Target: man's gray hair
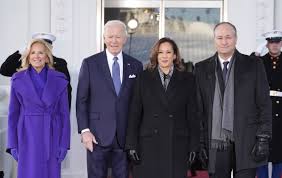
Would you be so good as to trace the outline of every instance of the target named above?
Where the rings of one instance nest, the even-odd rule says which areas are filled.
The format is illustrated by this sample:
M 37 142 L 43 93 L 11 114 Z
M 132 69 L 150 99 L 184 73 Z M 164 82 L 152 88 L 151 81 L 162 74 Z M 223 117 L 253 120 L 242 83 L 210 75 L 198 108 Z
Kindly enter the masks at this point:
M 122 21 L 118 20 L 110 20 L 109 22 L 108 20 L 104 26 L 104 36 L 108 27 L 109 28 L 113 26 L 121 26 L 123 30 L 125 36 L 127 36 L 127 31 L 126 26 Z
M 236 25 L 231 24 L 233 23 L 227 22 L 223 21 L 225 22 L 221 22 L 217 24 L 216 24 L 213 31 L 214 31 L 214 35 L 217 28 L 218 27 L 222 25 L 228 25 L 233 29 L 235 37 L 237 37 L 237 30 L 235 26 Z

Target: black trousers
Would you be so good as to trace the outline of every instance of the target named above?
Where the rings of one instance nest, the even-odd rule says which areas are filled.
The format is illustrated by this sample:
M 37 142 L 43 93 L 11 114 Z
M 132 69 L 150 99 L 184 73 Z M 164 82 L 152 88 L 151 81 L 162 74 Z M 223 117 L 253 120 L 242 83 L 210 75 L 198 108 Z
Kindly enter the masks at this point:
M 256 174 L 256 168 L 247 169 L 236 171 L 236 160 L 234 148 L 234 144 L 232 144 L 225 150 L 217 150 L 216 155 L 215 172 L 214 174 L 210 174 L 210 178 L 231 178 L 231 172 L 233 169 L 233 177 L 236 178 L 255 178 Z
M 0 178 L 4 178 L 4 172 L 2 171 L 0 171 Z

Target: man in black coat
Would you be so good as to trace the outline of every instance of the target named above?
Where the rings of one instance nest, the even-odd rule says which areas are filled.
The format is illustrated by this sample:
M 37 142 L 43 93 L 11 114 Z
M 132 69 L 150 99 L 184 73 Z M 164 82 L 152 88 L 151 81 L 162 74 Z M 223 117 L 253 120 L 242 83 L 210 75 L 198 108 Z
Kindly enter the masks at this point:
M 20 59 L 22 55 L 21 54 L 19 51 L 16 51 L 7 58 L 1 66 L 0 69 L 0 73 L 1 75 L 11 77 L 15 72 L 16 74 L 18 67 L 19 69 L 21 65 L 21 61 Z M 69 82 L 68 87 L 68 91 L 69 107 L 70 109 L 71 103 L 71 93 L 72 89 L 70 83 L 70 75 L 67 67 L 67 63 L 64 59 L 53 56 L 54 62 L 54 69 L 65 74 Z M 42 39 L 51 44 L 56 40 L 56 37 L 54 35 L 47 33 L 36 33 L 31 37 L 34 39 Z
M 269 162 L 272 162 L 272 177 L 276 178 L 282 176 L 282 136 L 281 132 L 282 126 L 282 55 L 281 51 L 282 43 L 282 31 L 274 30 L 263 34 L 267 42 L 266 46 L 269 52 L 265 55 L 260 58 L 263 60 L 269 84 L 270 90 L 270 94 L 272 101 L 272 128 L 273 132 L 272 137 L 270 144 L 270 151 Z M 258 168 L 257 174 L 258 178 L 268 178 L 268 167 L 269 166 L 265 165 Z
M 203 147 L 208 148 L 208 170 L 211 178 L 230 178 L 232 169 L 234 174 L 234 178 L 254 178 L 256 173 L 256 167 L 266 164 L 268 155 L 268 148 L 271 135 L 271 104 L 267 79 L 263 65 L 261 61 L 240 53 L 236 50 L 237 34 L 235 26 L 228 22 L 223 22 L 216 25 L 214 29 L 214 40 L 217 51 L 214 56 L 196 64 L 195 68 L 195 72 L 197 87 L 197 100 L 199 111 L 198 113 L 202 120 L 204 125 L 203 133 L 205 140 Z

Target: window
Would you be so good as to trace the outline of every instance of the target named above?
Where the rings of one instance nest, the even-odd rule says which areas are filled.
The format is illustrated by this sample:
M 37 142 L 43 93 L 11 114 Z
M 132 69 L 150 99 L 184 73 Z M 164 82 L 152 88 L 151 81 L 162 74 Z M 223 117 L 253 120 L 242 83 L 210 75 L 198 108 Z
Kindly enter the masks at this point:
M 124 48 L 124 52 L 128 53 L 139 60 L 145 65 L 149 59 L 150 50 L 154 43 L 160 38 L 165 36 L 174 39 L 180 49 L 180 52 L 184 62 L 198 62 L 212 55 L 215 51 L 213 43 L 213 28 L 222 18 L 222 13 L 223 1 L 221 0 L 198 1 L 182 0 L 105 0 L 104 7 L 104 22 L 109 20 L 118 19 L 122 21 L 126 24 L 131 19 L 136 19 L 138 23 L 137 29 L 131 32 Z

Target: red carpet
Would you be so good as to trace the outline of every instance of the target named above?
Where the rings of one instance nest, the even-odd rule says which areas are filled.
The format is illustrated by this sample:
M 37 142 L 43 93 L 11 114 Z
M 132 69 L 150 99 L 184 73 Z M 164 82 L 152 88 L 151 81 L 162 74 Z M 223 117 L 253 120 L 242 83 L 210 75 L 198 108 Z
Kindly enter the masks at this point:
M 189 170 L 188 173 L 188 178 L 209 178 L 208 172 L 206 171 L 196 171 L 197 176 L 194 176 L 192 177 Z

